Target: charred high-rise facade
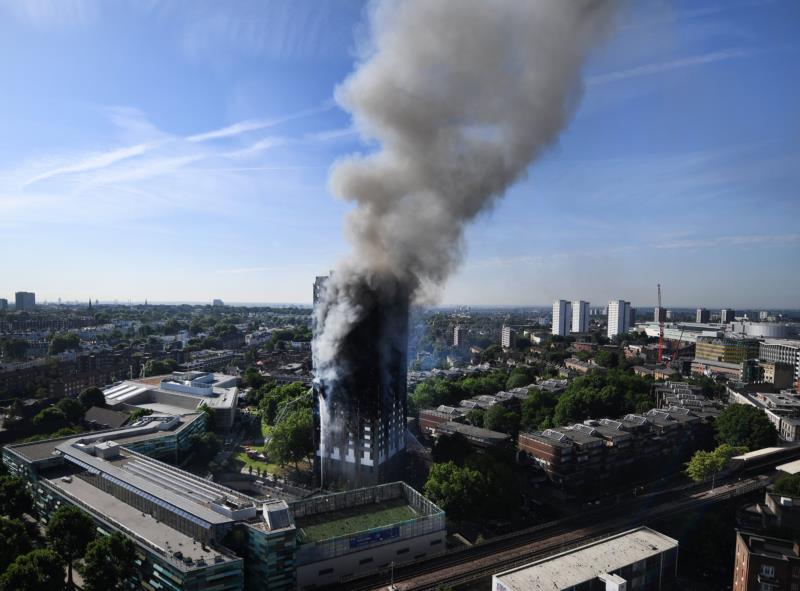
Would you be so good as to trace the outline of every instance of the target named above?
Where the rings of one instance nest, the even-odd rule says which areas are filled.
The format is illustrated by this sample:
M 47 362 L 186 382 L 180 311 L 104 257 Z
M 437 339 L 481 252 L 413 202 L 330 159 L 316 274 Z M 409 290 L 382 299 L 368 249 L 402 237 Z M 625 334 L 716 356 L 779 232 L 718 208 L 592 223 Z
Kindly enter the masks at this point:
M 405 420 L 407 408 L 407 349 L 409 298 L 403 290 L 375 290 L 364 284 L 356 291 L 363 314 L 336 343 L 336 351 L 331 364 L 320 366 L 319 359 L 315 360 L 315 393 L 316 475 L 321 486 L 354 488 L 395 480 L 402 477 L 405 447 Z M 315 330 L 324 320 L 334 304 L 326 290 L 315 303 Z

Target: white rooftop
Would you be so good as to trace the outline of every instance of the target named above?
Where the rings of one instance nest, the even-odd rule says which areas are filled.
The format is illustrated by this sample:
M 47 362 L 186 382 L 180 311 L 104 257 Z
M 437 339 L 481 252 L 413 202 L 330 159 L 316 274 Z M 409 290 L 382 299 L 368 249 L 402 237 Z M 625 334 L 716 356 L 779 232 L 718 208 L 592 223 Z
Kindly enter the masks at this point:
M 800 460 L 795 460 L 795 461 L 780 465 L 776 467 L 777 470 L 791 474 L 795 474 L 800 473 Z
M 783 450 L 786 448 L 774 447 L 769 447 L 756 450 L 752 451 L 741 455 L 735 456 L 731 459 L 737 460 L 741 460 L 746 461 L 769 455 Z
M 639 561 L 677 547 L 678 541 L 643 526 L 636 529 L 519 567 L 496 574 L 493 579 L 509 591 L 523 590 L 528 591 L 555 591 L 570 588 Z

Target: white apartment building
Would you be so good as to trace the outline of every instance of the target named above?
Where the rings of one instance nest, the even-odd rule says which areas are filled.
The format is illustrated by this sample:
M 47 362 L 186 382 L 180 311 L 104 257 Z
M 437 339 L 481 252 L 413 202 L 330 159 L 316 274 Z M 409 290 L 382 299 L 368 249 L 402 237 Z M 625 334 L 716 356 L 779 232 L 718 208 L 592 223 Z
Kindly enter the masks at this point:
M 563 300 L 558 300 L 553 303 L 552 324 L 552 329 L 551 331 L 553 335 L 566 336 L 569 334 L 570 330 L 571 305 L 569 301 Z
M 589 308 L 589 302 L 581 300 L 572 302 L 572 324 L 571 331 L 574 333 L 584 333 L 588 332 L 589 322 L 588 324 Z
M 511 348 L 515 344 L 516 336 L 516 331 L 510 326 L 503 326 L 501 334 L 501 346 L 506 349 Z
M 618 334 L 627 332 L 630 327 L 630 302 L 623 300 L 611 300 L 608 305 L 607 337 L 612 338 Z

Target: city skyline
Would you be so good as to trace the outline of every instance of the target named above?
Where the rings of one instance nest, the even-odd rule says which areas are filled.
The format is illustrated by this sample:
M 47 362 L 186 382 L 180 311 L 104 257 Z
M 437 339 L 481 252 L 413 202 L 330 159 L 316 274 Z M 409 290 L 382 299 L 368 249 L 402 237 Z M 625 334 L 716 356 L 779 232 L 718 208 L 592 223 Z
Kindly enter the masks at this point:
M 348 252 L 342 224 L 350 206 L 332 197 L 327 187 L 328 167 L 345 154 L 374 151 L 374 145 L 359 138 L 348 117 L 333 101 L 334 89 L 356 65 L 363 3 L 296 3 L 152 6 L 41 2 L 0 5 L 1 75 L 9 83 L 0 120 L 8 138 L 0 148 L 0 227 L 5 261 L 0 296 L 11 299 L 15 291 L 32 290 L 39 300 L 201 301 L 310 303 L 309 286 Z M 482 215 L 467 231 L 463 266 L 431 301 L 443 305 L 541 305 L 565 294 L 604 304 L 618 297 L 642 306 L 655 305 L 655 283 L 664 286 L 664 307 L 797 308 L 800 278 L 791 273 L 800 251 L 799 208 L 794 189 L 799 178 L 796 117 L 791 117 L 800 94 L 800 81 L 791 75 L 797 51 L 798 7 L 787 0 L 707 4 L 702 10 L 651 3 L 630 7 L 614 33 L 586 67 L 584 96 L 566 133 L 490 213 Z

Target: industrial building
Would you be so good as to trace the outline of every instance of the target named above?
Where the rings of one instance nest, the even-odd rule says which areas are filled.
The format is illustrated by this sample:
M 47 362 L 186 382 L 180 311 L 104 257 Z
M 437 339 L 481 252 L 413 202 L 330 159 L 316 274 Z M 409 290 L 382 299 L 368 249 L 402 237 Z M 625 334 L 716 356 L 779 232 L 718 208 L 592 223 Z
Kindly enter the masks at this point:
M 793 368 L 793 382 L 797 390 L 800 391 L 800 340 L 771 340 L 767 339 L 759 344 L 759 358 L 764 361 L 769 362 L 786 364 Z
M 189 437 L 206 429 L 204 415 L 150 415 L 122 428 L 4 447 L 3 460 L 11 473 L 30 482 L 36 514 L 45 521 L 61 505 L 79 506 L 94 519 L 102 533 L 120 532 L 136 543 L 136 588 L 182 591 L 303 590 L 372 573 L 392 563 L 399 564 L 444 552 L 444 512 L 402 482 L 292 501 L 256 499 L 159 461 L 155 457 L 179 459 L 188 452 Z
M 236 416 L 238 399 L 237 377 L 218 373 L 190 371 L 188 372 L 176 372 L 170 375 L 138 380 L 127 380 L 116 384 L 104 390 L 106 405 L 113 410 L 130 410 L 141 408 L 158 413 L 163 413 L 180 416 L 199 412 L 201 406 L 206 406 L 213 410 L 216 427 L 225 431 L 232 427 Z
M 678 542 L 645 526 L 597 541 L 521 566 L 493 575 L 492 586 L 493 591 L 647 591 L 674 588 L 677 576 Z

